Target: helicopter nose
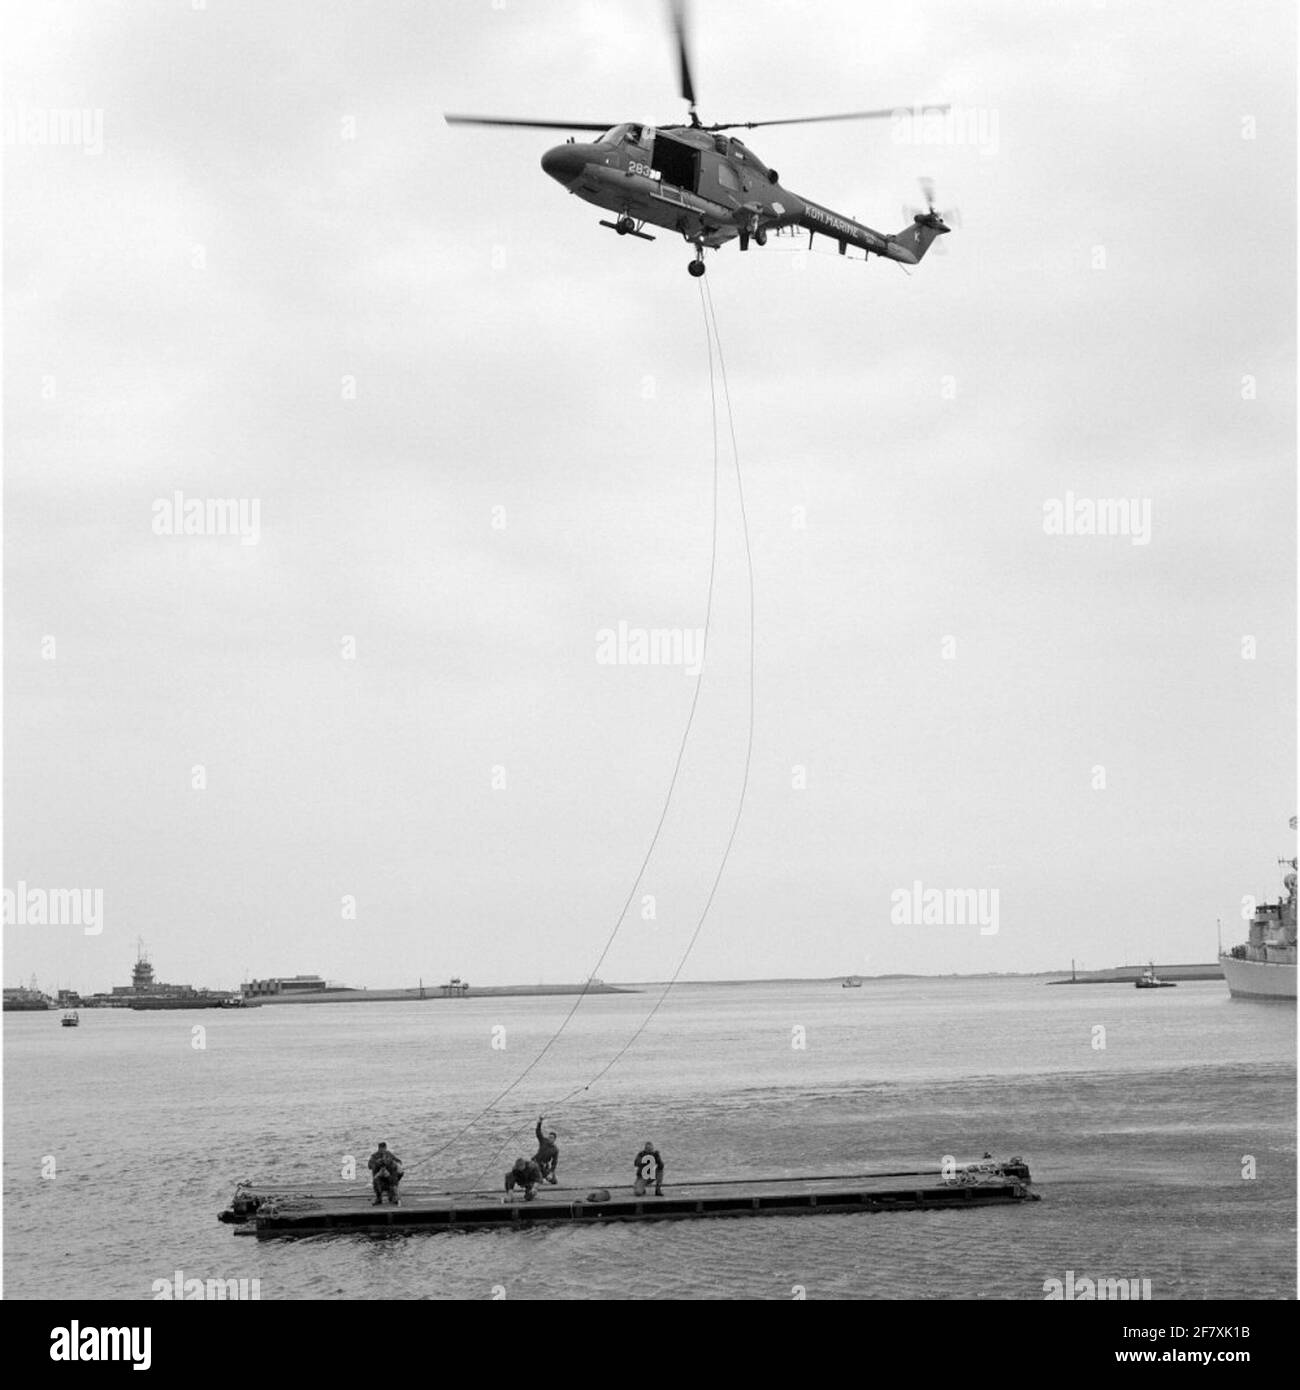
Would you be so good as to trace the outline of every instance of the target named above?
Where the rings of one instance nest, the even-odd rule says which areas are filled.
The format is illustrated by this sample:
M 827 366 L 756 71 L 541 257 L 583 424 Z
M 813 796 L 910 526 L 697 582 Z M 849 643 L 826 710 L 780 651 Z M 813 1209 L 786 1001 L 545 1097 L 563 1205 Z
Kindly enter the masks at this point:
M 584 153 L 576 144 L 567 143 L 552 148 L 542 156 L 541 165 L 545 173 L 563 184 L 568 184 L 578 179 L 587 161 Z

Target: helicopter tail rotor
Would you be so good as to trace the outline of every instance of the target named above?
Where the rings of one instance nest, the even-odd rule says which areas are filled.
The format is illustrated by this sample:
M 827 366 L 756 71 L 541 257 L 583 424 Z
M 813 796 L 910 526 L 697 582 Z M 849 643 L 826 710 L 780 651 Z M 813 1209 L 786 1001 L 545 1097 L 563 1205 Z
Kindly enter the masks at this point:
M 904 215 L 912 218 L 914 226 L 930 228 L 940 236 L 962 226 L 961 212 L 956 206 L 940 210 L 935 207 L 935 185 L 933 179 L 923 175 L 918 180 L 926 205 L 924 210 L 907 206 L 903 208 Z M 944 254 L 947 248 L 940 244 L 937 251 Z
M 907 254 L 898 258 L 905 263 L 915 264 L 921 260 L 934 242 L 952 230 L 946 219 L 947 214 L 939 212 L 935 206 L 935 194 L 933 181 L 924 176 L 920 181 L 922 192 L 926 202 L 926 210 L 904 209 L 905 215 L 911 215 L 911 224 L 890 239 L 891 244 Z

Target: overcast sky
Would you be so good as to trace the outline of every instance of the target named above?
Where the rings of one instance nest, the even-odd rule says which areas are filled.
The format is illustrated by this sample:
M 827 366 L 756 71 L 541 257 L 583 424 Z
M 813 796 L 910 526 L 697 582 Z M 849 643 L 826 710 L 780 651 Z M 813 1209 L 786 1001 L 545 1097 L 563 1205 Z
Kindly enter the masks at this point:
M 683 667 L 599 664 L 602 628 L 697 629 L 704 621 L 711 523 L 710 395 L 700 293 L 679 238 L 618 239 L 538 166 L 559 133 L 448 129 L 443 111 L 666 124 L 684 115 L 662 6 L 646 3 L 175 3 L 33 7 L 10 22 L 5 45 L 5 888 L 102 888 L 103 927 L 7 925 L 3 977 L 90 990 L 125 982 L 141 935 L 163 980 L 229 988 L 243 977 L 314 971 L 353 985 L 580 980 L 592 971 L 654 831 L 694 687 Z M 726 875 L 683 978 L 1043 969 L 1212 958 L 1217 916 L 1237 941 L 1243 894 L 1275 894 L 1295 809 L 1295 19 L 1291 3 L 706 3 L 693 11 L 696 87 L 704 120 L 758 120 L 941 100 L 977 116 L 977 137 L 919 144 L 889 122 L 755 131 L 748 141 L 790 189 L 888 233 L 904 227 L 924 174 L 961 224 L 914 272 L 776 246 L 710 253 L 708 277 L 728 366 L 756 582 L 756 729 L 748 798 Z M 746 579 L 736 492 L 724 454 L 715 609 L 700 709 L 665 829 L 603 978 L 665 979 L 694 928 L 727 837 L 743 770 L 747 718 Z M 258 537 L 156 535 L 155 502 L 176 494 L 257 502 Z M 892 894 L 922 888 L 997 890 L 997 929 L 891 922 Z M 1150 536 L 1049 534 L 1044 507 L 1069 495 L 1149 506 Z M 94 116 L 50 144 L 56 112 Z

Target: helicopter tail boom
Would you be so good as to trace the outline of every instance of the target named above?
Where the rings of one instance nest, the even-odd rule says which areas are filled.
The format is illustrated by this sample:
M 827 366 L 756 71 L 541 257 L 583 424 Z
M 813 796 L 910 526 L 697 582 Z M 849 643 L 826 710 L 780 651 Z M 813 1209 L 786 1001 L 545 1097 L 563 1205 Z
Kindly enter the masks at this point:
M 851 219 L 833 212 L 807 199 L 800 199 L 791 221 L 815 235 L 820 235 L 838 242 L 842 254 L 849 244 L 870 253 L 888 254 L 889 238 Z
M 838 242 L 841 255 L 851 245 L 873 254 L 905 264 L 916 264 L 921 260 L 932 243 L 950 230 L 939 215 L 932 211 L 915 216 L 911 225 L 893 236 L 877 232 L 851 219 L 832 212 L 808 200 L 801 200 L 791 221 L 815 234 L 826 237 Z
M 889 253 L 892 258 L 908 264 L 918 263 L 935 240 L 950 231 L 936 213 L 917 214 L 910 226 L 889 238 Z

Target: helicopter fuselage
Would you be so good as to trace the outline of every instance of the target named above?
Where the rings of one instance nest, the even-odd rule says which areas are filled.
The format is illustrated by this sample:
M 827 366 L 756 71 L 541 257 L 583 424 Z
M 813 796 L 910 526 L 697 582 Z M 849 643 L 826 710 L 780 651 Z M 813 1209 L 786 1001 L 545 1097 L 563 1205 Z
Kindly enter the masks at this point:
M 848 246 L 906 264 L 915 264 L 933 239 L 949 230 L 935 213 L 916 215 L 913 225 L 892 236 L 874 230 L 782 188 L 777 175 L 738 139 L 695 126 L 651 127 L 628 122 L 611 128 L 593 142 L 570 141 L 548 150 L 541 160 L 543 170 L 580 198 L 619 215 L 613 229 L 645 237 L 640 227 L 649 224 L 677 232 L 701 252 L 738 238 L 743 251 L 751 240 L 762 246 L 769 231 L 799 227 L 834 240 L 844 255 Z

